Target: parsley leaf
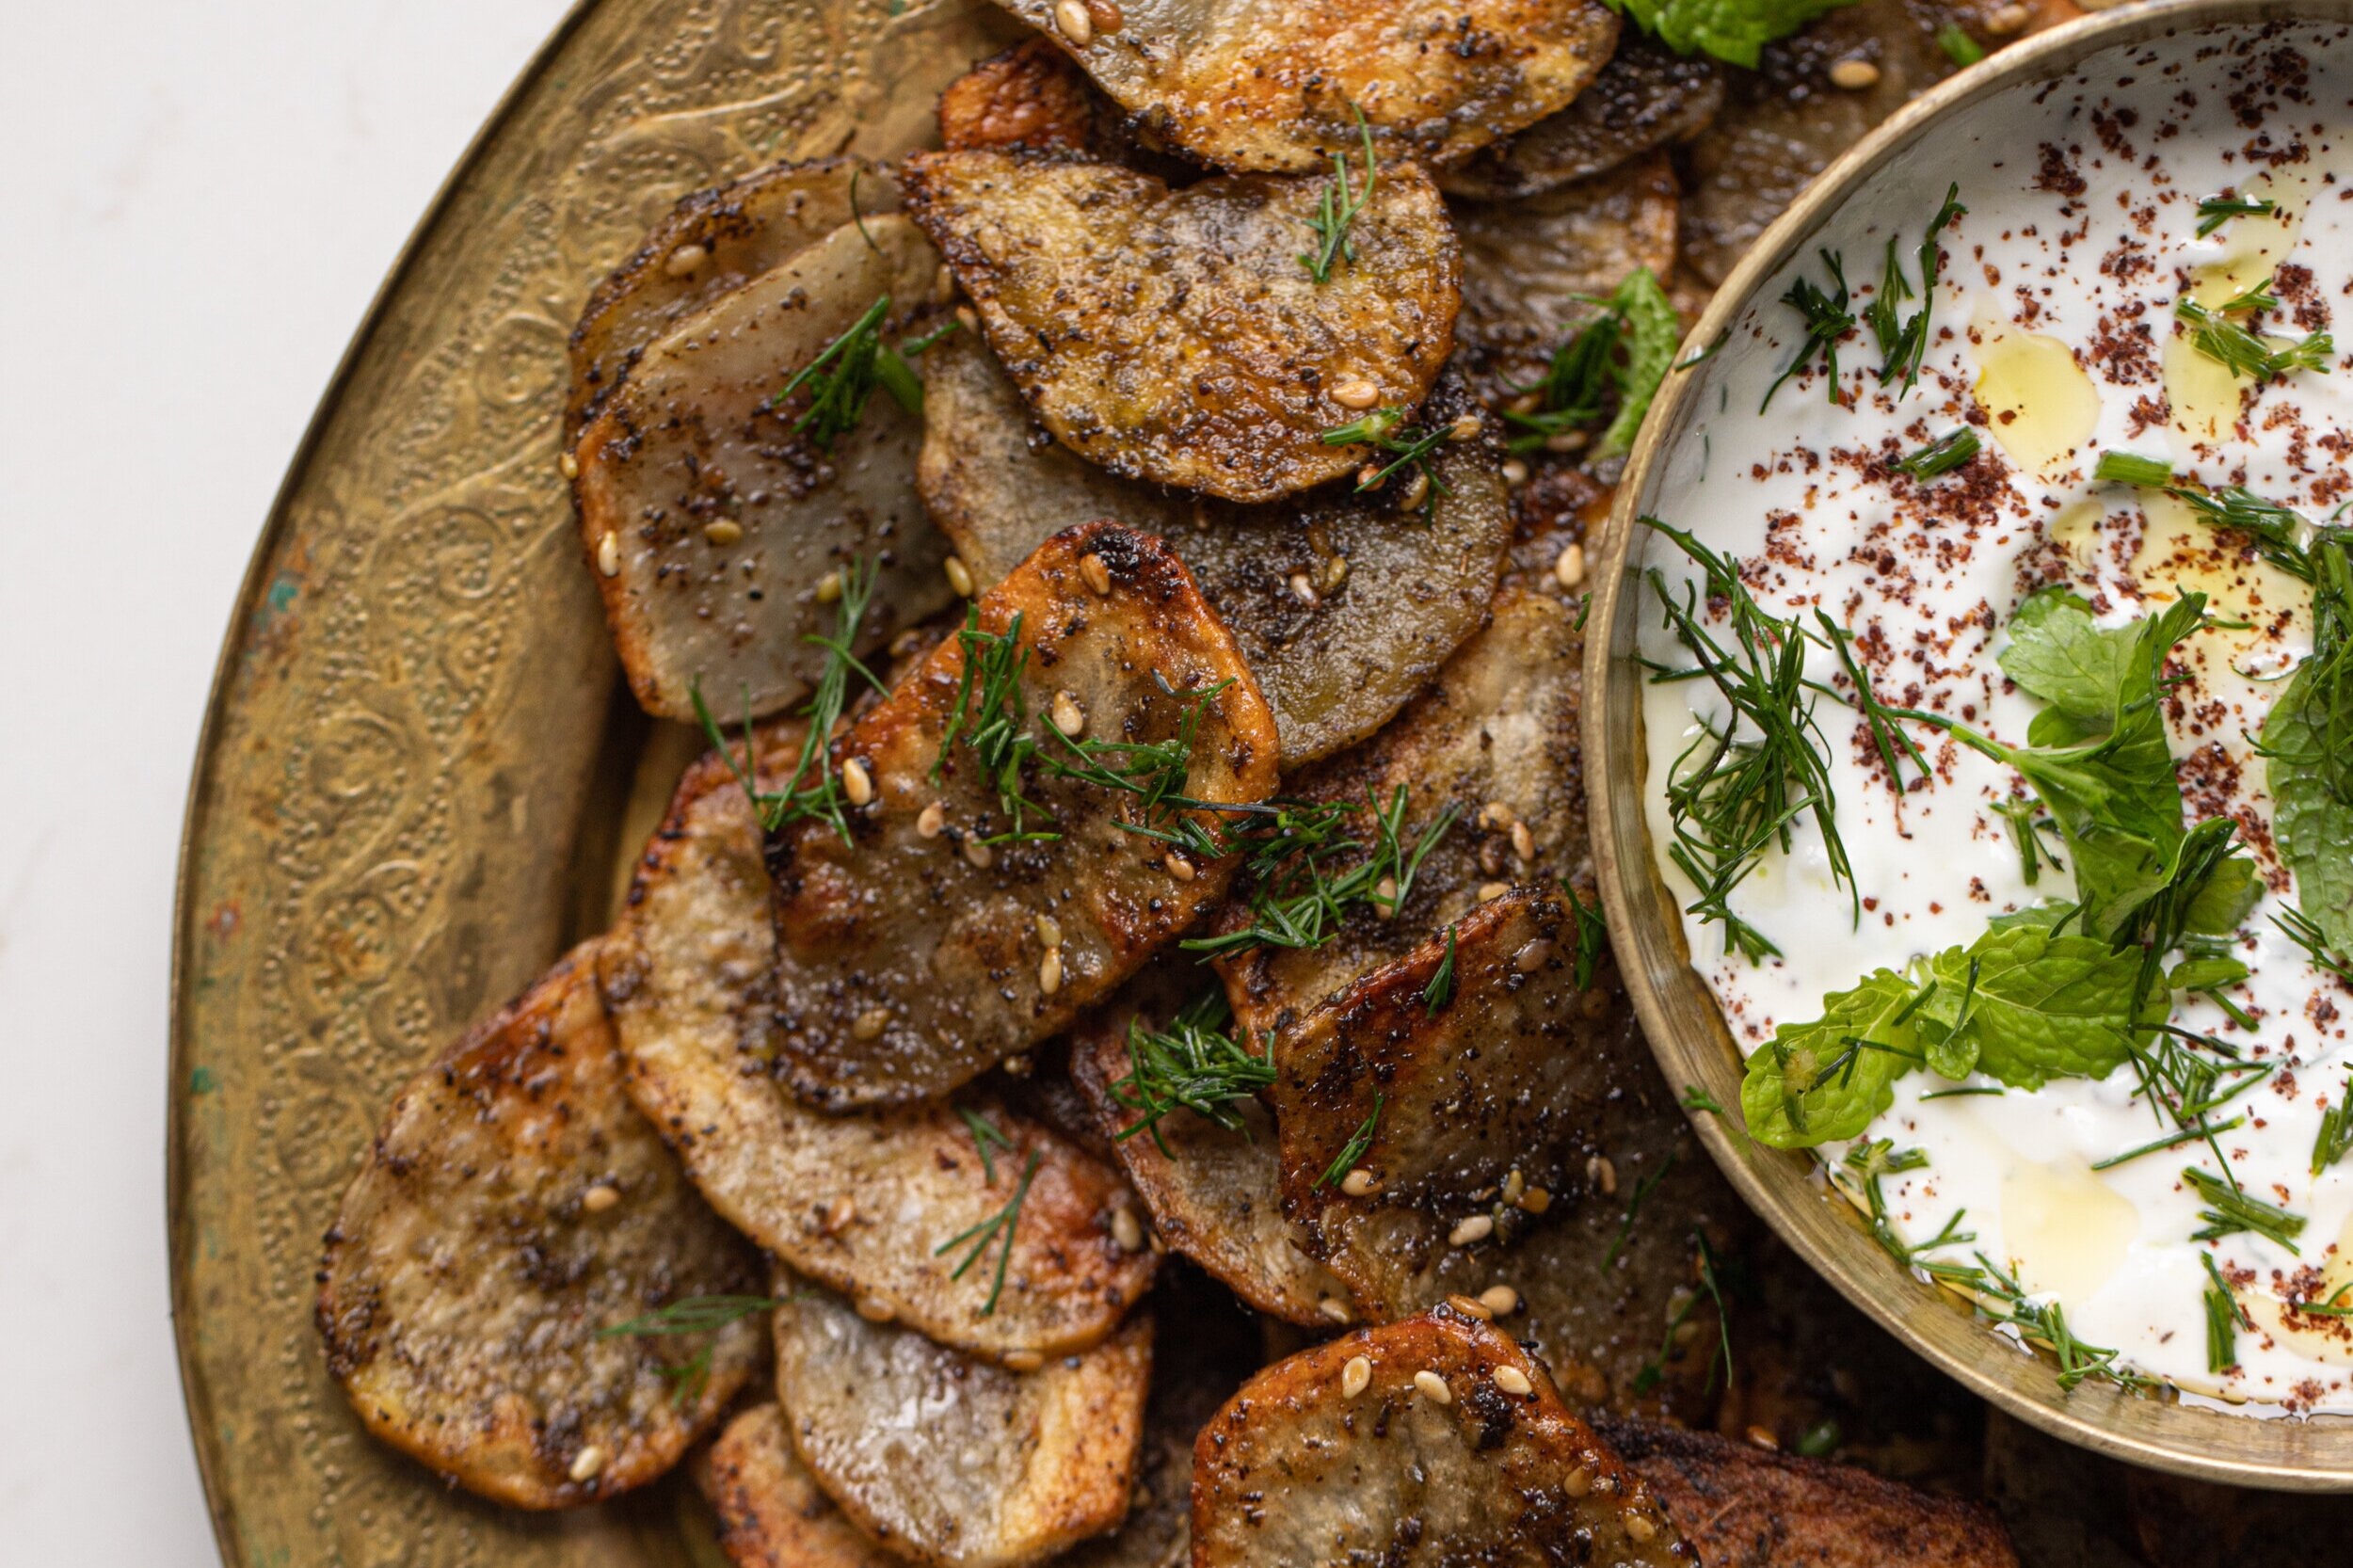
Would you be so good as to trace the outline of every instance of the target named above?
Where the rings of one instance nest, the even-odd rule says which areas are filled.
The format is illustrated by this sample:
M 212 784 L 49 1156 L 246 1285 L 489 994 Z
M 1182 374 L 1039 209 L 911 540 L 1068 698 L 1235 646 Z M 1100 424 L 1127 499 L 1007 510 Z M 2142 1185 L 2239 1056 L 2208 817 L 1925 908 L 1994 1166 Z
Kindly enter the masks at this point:
M 1814 20 L 1854 0 L 1607 0 L 1609 4 L 1681 55 L 1689 56 L 1703 51 L 1725 61 L 1753 70 L 1759 65 L 1761 46 L 1797 31 Z

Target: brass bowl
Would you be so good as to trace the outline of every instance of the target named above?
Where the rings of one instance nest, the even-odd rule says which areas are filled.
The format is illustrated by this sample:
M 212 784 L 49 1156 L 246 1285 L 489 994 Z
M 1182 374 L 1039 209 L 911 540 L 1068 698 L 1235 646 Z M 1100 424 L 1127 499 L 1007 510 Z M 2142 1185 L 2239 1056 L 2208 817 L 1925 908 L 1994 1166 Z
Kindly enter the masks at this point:
M 1814 1269 L 1915 1352 L 1981 1397 L 2044 1432 L 2113 1458 L 2220 1482 L 2301 1492 L 2353 1491 L 2353 1416 L 2260 1419 L 2089 1384 L 2063 1392 L 2053 1365 L 1995 1334 L 1955 1299 L 1911 1275 L 1872 1240 L 1849 1205 L 1825 1190 L 1810 1156 L 1758 1145 L 1726 1117 L 1694 1114 L 1699 1136 L 1744 1197 Z M 1680 913 L 1657 867 L 1644 806 L 1647 766 L 1641 717 L 1642 671 L 1631 657 L 1644 601 L 1636 590 L 1651 532 L 1637 525 L 1672 464 L 1688 456 L 1717 387 L 1710 360 L 1668 378 L 1625 468 L 1598 566 L 1585 671 L 1584 748 L 1601 786 L 1593 802 L 1593 848 L 1616 953 L 1654 1050 L 1672 1086 L 1700 1085 L 1723 1106 L 1737 1107 L 1743 1060 L 1704 979 L 1689 964 Z M 1829 168 L 1756 245 L 1718 292 L 1678 358 L 1685 360 L 1725 336 L 1763 288 L 1873 179 L 1913 148 L 1965 132 L 1959 122 L 2042 88 L 2102 52 L 2179 33 L 2274 22 L 2353 23 L 2353 0 L 2170 0 L 2085 18 L 2020 42 L 1915 100 Z

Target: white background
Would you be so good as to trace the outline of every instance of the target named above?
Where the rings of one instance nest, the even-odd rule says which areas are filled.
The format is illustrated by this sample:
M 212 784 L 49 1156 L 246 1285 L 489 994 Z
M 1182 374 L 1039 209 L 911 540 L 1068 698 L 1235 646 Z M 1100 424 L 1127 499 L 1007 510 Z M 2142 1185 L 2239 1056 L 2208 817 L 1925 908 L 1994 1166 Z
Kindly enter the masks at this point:
M 497 98 L 566 9 L 566 0 L 0 0 L 0 1560 L 175 1568 L 216 1561 L 179 1393 L 168 1311 L 164 1169 L 169 911 L 184 798 L 215 655 L 246 560 L 285 464 L 348 337 L 410 228 Z

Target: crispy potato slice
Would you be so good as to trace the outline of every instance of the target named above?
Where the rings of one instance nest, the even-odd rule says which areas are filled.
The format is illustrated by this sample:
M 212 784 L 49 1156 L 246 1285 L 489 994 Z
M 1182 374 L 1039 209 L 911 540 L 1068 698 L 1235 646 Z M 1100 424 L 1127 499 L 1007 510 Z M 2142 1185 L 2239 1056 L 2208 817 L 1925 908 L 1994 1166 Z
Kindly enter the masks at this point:
M 1283 1213 L 1277 1138 L 1272 1115 L 1255 1101 L 1237 1107 L 1247 1130 L 1234 1133 L 1191 1112 L 1178 1111 L 1159 1121 L 1156 1131 L 1129 1135 L 1114 1144 L 1119 1158 L 1165 1243 L 1192 1257 L 1257 1309 L 1308 1327 L 1325 1327 L 1355 1317 L 1345 1285 L 1305 1252 L 1303 1234 Z M 1117 1099 L 1112 1087 L 1131 1075 L 1126 1018 L 1115 1015 L 1081 1030 L 1072 1048 L 1072 1074 L 1107 1128 L 1121 1129 L 1135 1122 L 1135 1113 Z
M 1689 1559 L 1641 1479 L 1563 1405 L 1545 1368 L 1500 1331 L 1445 1307 L 1418 1318 L 1345 1336 L 1278 1363 L 1247 1384 L 1203 1432 L 1195 1450 L 1193 1568 L 1317 1568 L 1358 1562 L 1402 1568 L 1476 1563 L 1488 1568 L 1545 1568 L 1565 1563 L 1661 1567 Z
M 1911 99 L 1958 69 L 1937 40 L 1940 29 L 1953 24 L 1986 39 L 1985 18 L 1995 8 L 1995 0 L 1878 0 L 1829 12 L 1804 30 L 1764 47 L 1758 71 L 1734 72 L 1725 103 L 1713 123 L 1691 143 L 1689 162 L 1694 180 L 1686 202 L 1682 258 L 1707 285 L 1720 285 L 1761 233 L 1828 164 Z M 1848 59 L 1865 59 L 1880 72 L 1875 83 L 1861 90 L 1839 88 L 1829 80 L 1832 68 Z M 1919 223 L 1924 226 L 1944 192 L 1923 192 Z
M 771 1400 L 742 1412 L 696 1462 L 696 1481 L 719 1518 L 719 1544 L 736 1568 L 897 1568 L 902 1560 L 864 1535 L 825 1496 L 794 1453 L 782 1408 Z
M 1716 1346 L 1715 1320 L 1695 1272 L 1694 1229 L 1720 1218 L 1721 1184 L 1657 1077 L 1607 961 L 1583 991 L 1575 984 L 1577 927 L 1564 904 L 1545 893 L 1522 888 L 1480 905 L 1403 958 L 1367 975 L 1275 1036 L 1277 1080 L 1270 1092 L 1280 1128 L 1284 1196 L 1323 1259 L 1374 1320 L 1399 1320 L 1449 1298 L 1511 1286 L 1521 1301 L 1510 1329 L 1543 1352 L 1582 1400 L 1627 1405 L 1655 1395 L 1681 1414 L 1704 1415 Z M 1353 1194 L 1334 1167 L 1363 1168 L 1372 1188 Z M 1439 972 L 1450 962 L 1450 996 L 1433 1012 Z M 1625 1219 L 1636 1191 L 1643 1193 L 1639 1225 Z M 1671 1323 L 1698 1325 L 1679 1342 Z
M 705 1207 L 622 1090 L 613 1034 L 593 982 L 591 949 L 568 955 L 509 1007 L 478 1025 L 408 1084 L 395 1100 L 327 1237 L 316 1311 L 330 1369 L 370 1432 L 473 1492 L 519 1508 L 552 1509 L 605 1498 L 659 1477 L 714 1421 L 764 1359 L 759 1323 L 740 1320 L 709 1336 L 709 1370 L 674 1401 L 675 1376 L 699 1346 L 684 1337 L 599 1335 L 686 1296 L 756 1293 L 759 1265 L 750 1249 Z
M 1686 58 L 1634 28 L 1627 28 L 1608 66 L 1567 108 L 1480 152 L 1438 177 L 1449 197 L 1498 200 L 1534 196 L 1608 170 L 1645 152 L 1690 138 L 1711 122 L 1725 95 L 1724 70 L 1707 56 Z
M 639 702 L 657 716 L 691 720 L 696 680 L 719 712 L 770 712 L 799 695 L 820 670 L 824 651 L 805 639 L 833 631 L 834 609 L 817 600 L 817 584 L 828 572 L 870 554 L 881 560 L 880 579 L 863 635 L 866 647 L 945 603 L 944 547 L 923 515 L 911 478 L 920 423 L 877 392 L 857 426 L 824 450 L 792 430 L 808 393 L 773 409 L 769 403 L 797 369 L 813 361 L 886 294 L 899 309 L 929 297 L 938 261 L 906 218 L 886 215 L 841 227 L 716 301 L 648 346 L 578 439 L 574 493 L 583 537 L 618 652 Z
M 1715 1436 L 1640 1420 L 1602 1420 L 1595 1430 L 1645 1481 L 1699 1560 L 1709 1568 L 1879 1568 L 1898 1563 L 1910 1568 L 2016 1568 L 2018 1559 L 1997 1516 L 1987 1507 L 1889 1481 L 1855 1466 L 1801 1459 Z
M 1450 348 L 1459 292 L 1455 243 L 1433 184 L 1412 165 L 1388 170 L 1347 231 L 1355 254 L 1318 285 L 1299 258 L 1319 248 L 1314 220 L 1325 184 L 1321 180 L 1227 176 L 1172 190 L 1162 180 L 1112 164 L 1037 160 L 989 152 L 916 154 L 904 171 L 910 213 L 931 236 L 977 308 L 988 341 L 1048 430 L 1064 445 L 1110 472 L 1244 502 L 1266 502 L 1355 471 L 1376 449 L 1363 443 L 1329 445 L 1321 438 L 1377 404 L 1412 408 L 1427 396 Z M 1371 402 L 1342 406 L 1329 394 L 1353 381 L 1372 385 Z
M 1084 73 L 1046 39 L 1033 37 L 977 64 L 940 94 L 938 112 L 941 145 L 950 152 L 979 150 L 1010 152 L 1083 152 L 1096 146 L 1098 98 Z
M 1018 1568 L 1120 1526 L 1136 1480 L 1151 1359 L 1151 1322 L 1139 1316 L 1103 1345 L 1023 1374 L 974 1360 L 901 1326 L 869 1321 L 840 1298 L 783 1277 L 776 1288 L 777 1391 L 799 1459 L 846 1515 L 898 1556 L 944 1568 Z
M 779 943 L 780 1043 L 790 1081 L 805 1100 L 833 1109 L 944 1095 L 1000 1061 L 1055 1034 L 1134 971 L 1224 890 L 1233 856 L 1195 865 L 1120 822 L 1145 809 L 1136 794 L 1054 771 L 1082 764 L 1052 718 L 1059 708 L 1084 738 L 1134 747 L 1174 743 L 1186 760 L 1166 775 L 1191 801 L 1223 804 L 1262 801 L 1276 786 L 1277 742 L 1271 715 L 1246 665 L 1180 561 L 1157 540 L 1108 522 L 1058 534 L 975 604 L 980 635 L 1010 639 L 1020 651 L 1018 726 L 1040 748 L 1019 782 L 1018 822 L 971 734 L 1010 713 L 982 712 L 984 671 L 965 690 L 967 637 L 951 637 L 835 743 L 836 765 L 871 780 L 872 803 L 851 813 L 852 844 L 816 819 L 788 826 L 768 844 Z M 1091 763 L 1100 771 L 1144 767 L 1140 753 L 1111 751 Z M 1057 836 L 991 843 L 1016 832 Z
M 600 971 L 629 1069 L 629 1089 L 714 1207 L 755 1240 L 805 1273 L 941 1340 L 982 1355 L 1068 1352 L 1101 1341 L 1150 1285 L 1154 1257 L 1122 1251 L 1112 1234 L 1112 1212 L 1136 1201 L 1112 1168 L 1036 1122 L 984 1099 L 836 1117 L 806 1108 L 776 1085 L 774 938 L 758 824 L 725 759 L 708 755 L 689 770 L 638 868 L 624 922 L 606 946 Z M 1000 1298 L 986 1313 L 994 1272 L 977 1269 L 954 1279 L 955 1256 L 935 1256 L 938 1243 L 1002 1209 L 1032 1156 L 1038 1160 Z M 778 785 L 798 753 L 798 725 L 766 726 L 757 746 L 764 789 Z M 1008 1143 L 984 1162 L 960 1111 L 983 1114 Z
M 1540 196 L 1511 202 L 1455 202 L 1452 207 L 1463 249 L 1464 308 L 1457 333 L 1485 365 L 1516 384 L 1533 381 L 1560 342 L 1597 312 L 1593 298 L 1607 296 L 1631 272 L 1645 266 L 1664 284 L 1675 262 L 1679 200 L 1669 155 L 1660 151 Z
M 926 430 L 918 480 L 934 520 L 984 586 L 1000 579 L 1048 536 L 1066 526 L 1108 517 L 1158 536 L 1184 560 L 1257 679 L 1273 714 L 1287 773 L 1365 737 L 1384 724 L 1482 621 L 1512 523 L 1496 455 L 1484 441 L 1451 442 L 1436 451 L 1432 468 L 1446 489 L 1433 495 L 1427 519 L 1400 510 L 1392 495 L 1359 496 L 1343 487 L 1257 507 L 1208 501 L 1118 479 L 1040 437 L 1020 397 L 984 344 L 946 341 L 926 355 Z M 1450 379 L 1430 400 L 1424 418 L 1449 421 L 1468 408 Z
M 863 213 L 871 217 L 898 209 L 896 180 L 886 168 L 854 158 L 771 165 L 723 185 L 688 195 L 651 231 L 638 251 L 592 291 L 570 338 L 571 385 L 565 416 L 568 443 L 628 374 L 648 346 L 734 290 L 783 263 Z
M 999 0 L 1073 54 L 1101 87 L 1159 136 L 1200 159 L 1232 169 L 1301 173 L 1326 169 L 1331 154 L 1359 150 L 1358 110 L 1370 129 L 1381 158 L 1444 164 L 1555 112 L 1574 100 L 1608 61 L 1618 35 L 1618 17 L 1593 0 L 1355 0 L 1314 6 L 1276 6 L 1258 0 L 1128 0 L 1078 38 L 1060 25 L 1055 0 Z
M 1390 802 L 1401 786 L 1407 791 L 1406 843 L 1415 843 L 1449 811 L 1455 818 L 1424 859 L 1394 920 L 1367 904 L 1351 911 L 1333 940 L 1313 949 L 1254 949 L 1218 959 L 1237 1018 L 1254 1036 L 1298 1018 L 1352 980 L 1413 950 L 1472 905 L 1484 888 L 1514 882 L 1533 884 L 1583 873 L 1589 854 L 1578 728 L 1581 645 L 1570 610 L 1549 597 L 1509 590 L 1497 598 L 1492 623 L 1448 661 L 1433 686 L 1373 740 L 1290 780 L 1287 792 L 1314 801 Z M 1218 926 L 1227 932 L 1249 926 L 1248 888 L 1238 885 Z

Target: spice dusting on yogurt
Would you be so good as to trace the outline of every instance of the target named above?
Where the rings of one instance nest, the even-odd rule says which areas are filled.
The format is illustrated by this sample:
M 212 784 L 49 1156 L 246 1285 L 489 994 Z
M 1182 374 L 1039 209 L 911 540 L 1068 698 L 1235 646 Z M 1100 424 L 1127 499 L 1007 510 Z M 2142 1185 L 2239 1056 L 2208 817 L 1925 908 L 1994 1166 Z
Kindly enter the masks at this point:
M 1693 953 L 1748 1060 L 1741 1120 L 1764 1143 L 1811 1149 L 1891 1253 L 2057 1360 L 2062 1380 L 2165 1387 L 2258 1415 L 2353 1409 L 2353 360 L 2334 339 L 2353 310 L 2353 43 L 2344 29 L 2285 24 L 2191 34 L 2106 53 L 2027 102 L 2005 93 L 1886 165 L 1734 324 L 1652 486 L 1640 562 L 1650 825 Z

